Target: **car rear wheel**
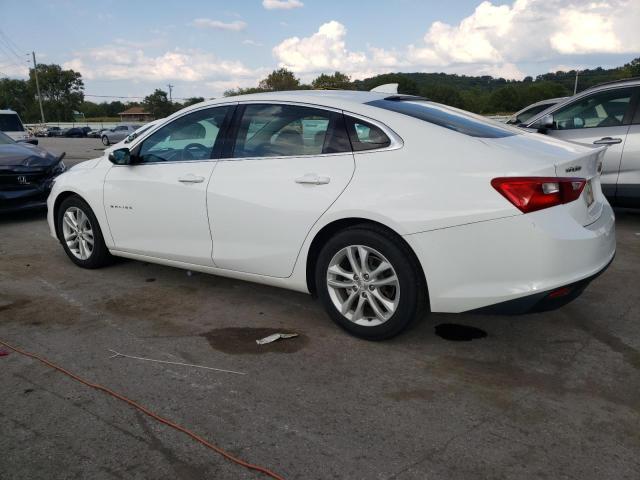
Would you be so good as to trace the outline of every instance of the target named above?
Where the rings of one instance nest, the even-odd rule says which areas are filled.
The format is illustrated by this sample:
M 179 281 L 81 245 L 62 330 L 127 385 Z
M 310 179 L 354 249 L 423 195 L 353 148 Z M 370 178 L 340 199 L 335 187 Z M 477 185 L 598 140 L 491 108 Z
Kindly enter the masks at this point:
M 111 262 L 112 258 L 106 246 L 98 221 L 88 204 L 78 196 L 73 196 L 64 200 L 57 211 L 57 228 L 59 239 L 65 251 L 71 260 L 80 267 L 93 269 L 101 267 Z
M 421 314 L 426 302 L 426 287 L 420 270 L 408 247 L 391 233 L 375 226 L 361 226 L 343 230 L 330 239 L 320 252 L 316 266 L 316 285 L 319 297 L 328 313 L 336 323 L 354 335 L 365 339 L 380 340 L 392 337 L 403 331 Z
M 106 136 L 102 136 L 102 141 L 103 145 L 108 146 L 110 145 L 110 142 L 108 137 Z

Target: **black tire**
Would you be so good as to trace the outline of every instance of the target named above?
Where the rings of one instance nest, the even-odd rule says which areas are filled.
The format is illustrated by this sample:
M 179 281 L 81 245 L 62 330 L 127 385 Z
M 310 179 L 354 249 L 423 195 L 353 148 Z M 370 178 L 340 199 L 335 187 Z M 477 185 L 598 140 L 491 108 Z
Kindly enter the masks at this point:
M 113 259 L 104 241 L 100 226 L 90 206 L 79 196 L 74 195 L 63 200 L 56 213 L 56 221 L 58 238 L 69 258 L 77 265 L 83 268 L 94 269 L 102 267 L 111 263 Z M 93 233 L 93 249 L 90 255 L 85 259 L 78 258 L 71 250 L 64 238 L 63 227 L 64 215 L 72 206 L 82 211 L 87 217 Z
M 106 136 L 102 136 L 101 140 L 102 140 L 103 145 L 108 146 L 110 145 L 110 142 L 108 137 Z
M 421 269 L 409 247 L 393 233 L 383 228 L 372 225 L 363 225 L 348 228 L 337 233 L 324 245 L 318 257 L 315 270 L 315 283 L 318 295 L 329 316 L 340 326 L 355 336 L 369 340 L 383 340 L 397 335 L 409 327 L 415 320 L 423 315 L 427 302 L 427 289 Z M 360 245 L 373 249 L 382 254 L 395 270 L 398 280 L 401 295 L 394 313 L 383 323 L 373 326 L 367 326 L 356 324 L 344 316 L 333 303 L 327 284 L 327 271 L 334 256 L 344 247 Z

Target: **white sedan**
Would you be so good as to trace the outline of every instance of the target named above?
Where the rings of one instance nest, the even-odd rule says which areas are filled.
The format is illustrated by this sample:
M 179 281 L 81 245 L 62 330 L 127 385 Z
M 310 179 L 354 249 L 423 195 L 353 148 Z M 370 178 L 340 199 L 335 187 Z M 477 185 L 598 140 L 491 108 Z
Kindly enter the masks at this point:
M 455 109 L 414 97 L 377 92 L 294 91 L 224 98 L 191 106 L 171 116 L 133 140 L 127 147 L 78 165 L 57 178 L 48 200 L 48 221 L 52 235 L 59 240 L 71 260 L 81 267 L 94 268 L 107 264 L 113 255 L 267 284 L 316 294 L 333 320 L 356 336 L 381 340 L 400 333 L 426 308 L 436 312 L 490 311 L 518 312 L 558 306 L 577 296 L 592 278 L 606 268 L 615 254 L 614 213 L 600 190 L 603 148 L 592 149 L 525 132 Z

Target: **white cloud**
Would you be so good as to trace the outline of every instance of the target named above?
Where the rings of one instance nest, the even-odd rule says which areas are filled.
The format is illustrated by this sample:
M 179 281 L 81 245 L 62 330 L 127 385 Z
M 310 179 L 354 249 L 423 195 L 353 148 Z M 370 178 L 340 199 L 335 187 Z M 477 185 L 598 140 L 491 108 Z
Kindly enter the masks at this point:
M 345 43 L 346 29 L 342 24 L 336 21 L 330 21 L 320 26 L 317 32 L 306 38 L 293 37 L 286 39 L 273 48 L 273 55 L 278 61 L 278 66 L 287 68 L 296 73 L 304 74 L 309 73 L 328 72 L 337 70 L 351 72 L 368 68 L 367 55 L 362 52 L 353 52 L 348 50 Z
M 261 43 L 250 39 L 247 39 L 243 40 L 242 44 L 246 45 L 257 46 L 255 47 L 260 47 L 265 46 Z
M 270 10 L 279 9 L 286 10 L 303 7 L 305 5 L 299 0 L 263 0 L 262 4 L 264 8 Z
M 522 62 L 555 61 L 559 64 L 565 55 L 637 53 L 640 49 L 640 37 L 638 30 L 640 23 L 640 0 L 601 0 L 591 3 L 574 0 L 516 0 L 510 5 L 495 5 L 489 1 L 481 2 L 473 12 L 454 26 L 437 20 L 429 26 L 421 42 L 394 50 L 369 46 L 365 52 L 347 49 L 347 31 L 344 25 L 334 20 L 320 26 L 317 32 L 303 38 L 289 37 L 273 48 L 273 54 L 281 67 L 286 67 L 303 76 L 340 69 L 356 78 L 385 71 L 441 71 L 454 73 L 501 76 L 507 78 L 523 78 L 524 74 L 517 65 Z
M 409 47 L 409 58 L 412 62 L 435 66 L 462 63 L 505 64 L 525 60 L 549 59 L 568 54 L 614 53 L 637 53 L 640 49 L 640 36 L 637 32 L 640 24 L 640 3 L 636 0 L 613 0 L 587 3 L 563 0 L 515 0 L 512 5 L 495 5 L 488 1 L 483 1 L 472 14 L 453 26 L 442 22 L 433 22 L 424 37 L 424 44 Z
M 233 21 L 228 23 L 217 20 L 206 18 L 198 18 L 193 20 L 192 24 L 197 27 L 204 28 L 209 28 L 221 30 L 234 31 L 239 31 L 244 30 L 247 26 L 246 22 L 239 20 Z
M 80 71 L 86 80 L 124 80 L 134 82 L 148 82 L 156 84 L 161 81 L 174 81 L 182 83 L 201 82 L 205 84 L 218 81 L 243 82 L 257 83 L 263 74 L 263 69 L 250 69 L 241 62 L 219 59 L 213 54 L 197 50 L 182 50 L 178 49 L 167 51 L 156 56 L 148 55 L 141 49 L 132 49 L 117 45 L 107 45 L 102 47 L 76 52 L 71 60 L 64 63 L 63 67 Z

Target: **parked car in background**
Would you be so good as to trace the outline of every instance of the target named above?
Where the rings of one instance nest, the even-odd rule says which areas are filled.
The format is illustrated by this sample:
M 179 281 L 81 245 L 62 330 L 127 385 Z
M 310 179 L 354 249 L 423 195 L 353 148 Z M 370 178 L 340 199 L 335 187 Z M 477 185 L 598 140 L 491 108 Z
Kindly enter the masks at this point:
M 89 127 L 74 127 L 72 128 L 67 129 L 63 132 L 62 136 L 70 138 L 81 138 L 86 136 L 87 131 L 91 130 L 90 129 Z
M 104 132 L 110 129 L 107 128 L 102 128 L 98 129 L 92 129 L 87 133 L 87 137 L 94 138 L 101 138 L 103 132 Z
M 602 187 L 605 194 L 615 206 L 640 207 L 640 78 L 605 83 L 588 89 L 545 110 L 526 122 L 526 128 L 535 130 L 548 136 L 592 147 L 607 146 L 602 165 Z M 575 171 L 576 175 L 580 176 L 580 171 Z
M 565 100 L 570 97 L 558 97 L 540 101 L 532 104 L 515 113 L 507 119 L 506 124 L 519 125 L 524 123 L 531 118 L 539 113 L 560 102 Z
M 159 124 L 164 121 L 164 118 L 158 119 L 150 122 L 140 127 L 124 139 L 117 143 L 111 146 L 108 150 L 109 151 L 125 146 L 136 138 L 141 135 L 145 132 Z
M 48 200 L 48 222 L 52 236 L 58 239 L 71 261 L 86 269 L 103 266 L 115 255 L 316 293 L 331 318 L 350 333 L 368 339 L 386 339 L 404 330 L 428 305 L 433 312 L 496 311 L 519 312 L 557 307 L 579 295 L 592 278 L 607 268 L 615 253 L 614 213 L 602 193 L 597 168 L 605 148 L 587 148 L 531 133 L 417 97 L 377 92 L 335 91 L 296 91 L 244 95 L 201 103 L 181 110 L 120 148 L 76 166 L 57 180 Z
M 23 141 L 17 142 L 3 133 L 0 133 L 0 213 L 44 206 L 55 177 L 65 171 L 65 166 L 62 160 L 64 153 L 59 156 L 54 155 L 43 149 Z
M 106 146 L 119 142 L 123 140 L 129 135 L 133 133 L 139 126 L 127 125 L 119 125 L 111 129 L 102 132 L 101 137 L 102 143 Z
M 30 136 L 26 130 L 17 112 L 10 110 L 0 110 L 0 131 L 15 140 L 21 140 L 29 138 Z
M 45 132 L 44 136 L 48 137 L 52 137 L 61 136 L 63 130 L 59 127 L 55 126 L 53 127 L 48 127 Z

